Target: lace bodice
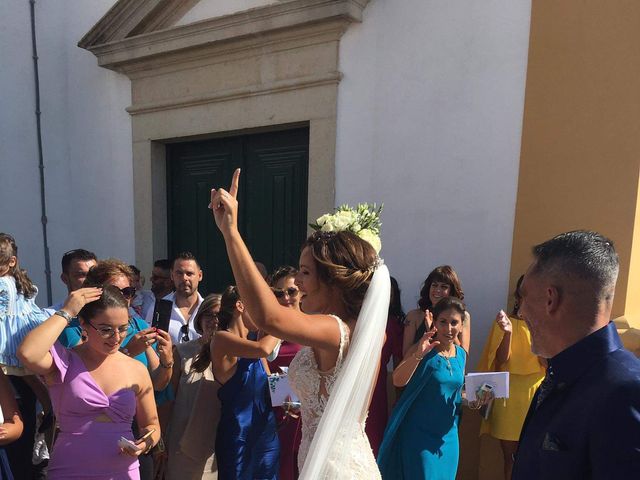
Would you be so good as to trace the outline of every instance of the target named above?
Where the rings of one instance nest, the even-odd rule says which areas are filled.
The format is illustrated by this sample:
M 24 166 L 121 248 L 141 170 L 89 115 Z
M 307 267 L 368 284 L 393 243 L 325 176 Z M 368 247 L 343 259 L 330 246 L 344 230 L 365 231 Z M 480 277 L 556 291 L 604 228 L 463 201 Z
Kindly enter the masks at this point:
M 298 455 L 298 467 L 302 470 L 310 445 L 326 406 L 334 384 L 340 372 L 349 347 L 349 337 L 348 326 L 338 318 L 334 316 L 339 325 L 340 333 L 340 347 L 335 366 L 327 371 L 320 371 L 312 348 L 304 347 L 296 355 L 290 365 L 288 372 L 291 386 L 301 402 L 302 432 L 302 437 Z M 326 478 L 339 479 L 357 479 L 368 480 L 380 478 L 378 469 L 369 443 L 364 431 L 364 424 L 357 424 L 349 427 L 345 426 L 336 427 L 345 429 L 345 435 L 343 439 L 350 444 L 337 446 L 340 450 L 345 448 L 351 452 L 348 465 L 335 465 L 334 474 Z

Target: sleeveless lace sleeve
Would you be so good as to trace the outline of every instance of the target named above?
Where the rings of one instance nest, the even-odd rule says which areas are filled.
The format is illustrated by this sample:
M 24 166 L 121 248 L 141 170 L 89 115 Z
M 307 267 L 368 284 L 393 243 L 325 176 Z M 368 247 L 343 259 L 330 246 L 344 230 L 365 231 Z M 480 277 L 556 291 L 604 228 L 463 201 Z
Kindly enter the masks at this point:
M 329 370 L 321 371 L 318 367 L 313 350 L 309 347 L 302 348 L 291 362 L 289 369 L 290 384 L 301 401 L 302 429 L 302 439 L 299 451 L 298 462 L 301 469 L 308 451 L 309 446 L 326 406 L 327 402 L 348 350 L 349 342 L 349 329 L 339 317 L 331 315 L 337 322 L 340 333 L 340 344 L 335 366 Z
M 325 372 L 326 386 L 327 393 L 330 393 L 334 382 L 342 366 L 344 358 L 348 351 L 349 343 L 349 337 L 348 326 L 338 317 L 334 315 L 329 315 L 336 319 L 340 332 L 340 343 L 339 352 L 337 357 L 335 366 L 329 371 Z

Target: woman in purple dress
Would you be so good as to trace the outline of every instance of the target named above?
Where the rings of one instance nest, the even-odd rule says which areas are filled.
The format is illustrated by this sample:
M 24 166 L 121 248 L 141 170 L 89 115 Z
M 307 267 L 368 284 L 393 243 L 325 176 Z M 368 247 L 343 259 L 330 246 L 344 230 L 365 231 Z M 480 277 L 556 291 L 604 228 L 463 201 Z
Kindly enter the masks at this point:
M 18 351 L 18 355 L 27 368 L 44 377 L 48 385 L 60 429 L 49 463 L 48 476 L 49 480 L 76 478 L 107 479 L 139 479 L 138 456 L 151 448 L 160 439 L 160 431 L 149 373 L 142 363 L 128 357 L 119 351 L 120 344 L 126 337 L 130 327 L 127 301 L 116 286 L 82 288 L 71 293 L 60 310 L 28 334 Z M 80 318 L 84 342 L 71 350 L 66 349 L 56 339 L 75 315 Z M 145 438 L 135 442 L 131 428 L 134 415 L 141 434 L 152 432 Z M 119 441 L 122 436 L 133 443 L 124 448 Z

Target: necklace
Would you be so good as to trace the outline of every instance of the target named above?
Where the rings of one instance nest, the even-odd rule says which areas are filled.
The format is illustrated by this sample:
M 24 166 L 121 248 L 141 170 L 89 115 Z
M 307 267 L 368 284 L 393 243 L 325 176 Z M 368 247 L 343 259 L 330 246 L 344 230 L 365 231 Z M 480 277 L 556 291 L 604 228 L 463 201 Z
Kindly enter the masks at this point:
M 437 353 L 445 360 L 446 364 L 446 366 L 451 376 L 453 375 L 451 362 L 450 359 L 453 355 L 454 354 L 450 354 L 443 352 L 445 351 L 441 351 Z

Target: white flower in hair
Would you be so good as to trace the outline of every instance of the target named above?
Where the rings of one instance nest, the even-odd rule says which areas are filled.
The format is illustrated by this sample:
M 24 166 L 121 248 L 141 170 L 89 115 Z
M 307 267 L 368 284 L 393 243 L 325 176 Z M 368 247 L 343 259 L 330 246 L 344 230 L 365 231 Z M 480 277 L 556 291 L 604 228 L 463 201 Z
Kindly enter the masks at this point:
M 355 209 L 346 205 L 339 206 L 333 214 L 325 214 L 318 218 L 315 224 L 309 224 L 313 229 L 325 232 L 332 232 L 349 231 L 355 234 L 372 245 L 377 254 L 381 251 L 380 229 L 381 223 L 380 216 L 383 206 L 371 205 L 365 203 L 358 205 Z
M 377 253 L 379 253 L 381 249 L 381 241 L 379 236 L 375 234 L 369 229 L 362 229 L 356 234 L 361 238 L 371 244 Z

